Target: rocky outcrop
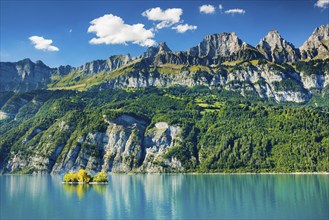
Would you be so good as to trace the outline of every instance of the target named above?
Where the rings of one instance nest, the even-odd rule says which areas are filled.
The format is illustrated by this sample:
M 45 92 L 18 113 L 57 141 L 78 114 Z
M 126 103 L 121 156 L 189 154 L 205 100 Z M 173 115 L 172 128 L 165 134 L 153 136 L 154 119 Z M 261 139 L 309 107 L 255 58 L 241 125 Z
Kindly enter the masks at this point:
M 272 30 L 264 37 L 256 47 L 260 53 L 262 53 L 265 57 L 267 59 L 273 62 L 281 63 L 288 62 L 295 62 L 299 60 L 300 59 L 300 55 L 299 50 L 294 47 L 294 45 L 288 42 L 284 39 L 281 36 L 277 30 Z
M 322 59 L 329 58 L 329 24 L 325 25 L 323 25 L 315 29 L 311 36 L 305 41 L 303 45 L 299 48 L 301 52 L 301 58 L 304 59 Z
M 219 56 L 224 57 L 228 57 L 237 52 L 243 49 L 245 43 L 240 40 L 234 32 L 230 33 L 227 33 L 208 35 L 204 38 L 202 42 L 197 46 L 193 47 L 187 51 L 188 54 L 194 56 L 203 57 L 207 56 L 208 57 L 214 57 Z
M 138 58 L 152 58 L 156 56 L 157 54 L 161 53 L 172 52 L 169 48 L 165 42 L 160 42 L 162 43 L 159 43 L 157 47 L 149 47 L 146 52 L 145 52 Z
M 44 64 L 40 60 L 34 63 L 29 59 L 25 59 L 20 61 L 12 63 L 10 62 L 0 62 L 0 91 L 27 91 L 37 89 L 42 89 L 46 88 L 46 85 L 50 82 L 50 78 L 52 74 L 52 69 Z
M 64 66 L 62 65 L 56 68 L 53 68 L 52 71 L 54 75 L 64 75 L 68 74 L 75 69 L 75 68 L 69 65 Z
M 105 60 L 97 60 L 90 62 L 86 63 L 83 65 L 74 69 L 76 71 L 82 72 L 85 74 L 96 74 L 102 72 L 110 72 L 121 67 L 122 66 L 128 63 L 132 60 L 131 56 L 129 54 L 127 55 L 118 55 L 112 56 Z
M 143 143 L 146 149 L 144 161 L 138 171 L 144 171 L 149 173 L 162 171 L 167 171 L 171 172 L 176 171 L 183 171 L 183 167 L 180 161 L 175 158 L 167 158 L 166 154 L 170 148 L 174 147 L 177 141 L 181 141 L 180 135 L 181 133 L 181 128 L 177 126 L 170 126 L 165 122 L 159 122 L 154 125 L 151 129 L 149 129 L 145 135 Z
M 105 115 L 103 119 L 107 124 L 106 132 L 100 132 L 98 131 L 73 138 L 74 141 L 69 141 L 74 133 L 75 128 L 70 125 L 70 122 L 60 121 L 45 131 L 37 128 L 31 131 L 21 143 L 23 148 L 38 149 L 34 154 L 24 154 L 20 152 L 11 153 L 5 167 L 7 172 L 16 172 L 20 170 L 29 169 L 35 172 L 42 173 L 62 173 L 71 170 L 86 169 L 93 173 L 101 171 L 110 172 L 154 172 L 183 171 L 183 167 L 181 163 L 177 158 L 167 157 L 166 154 L 170 148 L 175 147 L 181 140 L 181 128 L 177 126 L 171 126 L 164 122 L 159 122 L 147 130 L 148 122 L 129 115 L 123 115 L 115 119 L 108 121 Z M 40 146 L 32 146 L 30 141 L 37 135 L 41 135 L 40 140 L 42 142 Z M 61 142 L 57 142 L 55 137 L 61 132 L 66 134 L 61 136 Z M 71 145 L 66 143 L 75 143 Z

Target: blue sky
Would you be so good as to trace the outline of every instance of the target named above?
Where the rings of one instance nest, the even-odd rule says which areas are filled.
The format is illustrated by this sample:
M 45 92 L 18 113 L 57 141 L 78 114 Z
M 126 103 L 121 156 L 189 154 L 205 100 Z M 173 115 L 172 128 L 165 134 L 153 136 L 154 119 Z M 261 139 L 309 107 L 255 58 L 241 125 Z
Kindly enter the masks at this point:
M 25 1 L 1 0 L 1 61 L 17 61 L 28 57 L 34 61 L 39 60 L 52 67 L 69 64 L 77 67 L 88 61 L 99 59 L 105 59 L 112 55 L 129 53 L 134 56 L 138 56 L 147 49 L 149 45 L 165 41 L 173 51 L 184 50 L 196 45 L 208 34 L 227 32 L 236 32 L 239 38 L 254 46 L 272 29 L 277 29 L 285 39 L 298 47 L 308 38 L 316 27 L 329 23 L 329 0 L 323 0 L 316 6 L 317 0 L 272 0 L 208 1 L 169 1 L 132 1 L 82 1 L 74 0 L 40 1 Z M 214 7 L 214 12 L 210 6 L 200 10 L 201 5 L 210 5 Z

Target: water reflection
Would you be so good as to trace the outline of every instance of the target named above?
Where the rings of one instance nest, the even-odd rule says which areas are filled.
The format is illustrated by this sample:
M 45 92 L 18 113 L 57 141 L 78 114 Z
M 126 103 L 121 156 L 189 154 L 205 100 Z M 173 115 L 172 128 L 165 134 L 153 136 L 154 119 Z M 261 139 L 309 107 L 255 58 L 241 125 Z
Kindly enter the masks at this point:
M 89 190 L 93 190 L 95 192 L 100 196 L 104 196 L 105 195 L 107 190 L 107 186 L 105 185 L 99 185 L 95 184 L 91 185 L 87 184 L 63 184 L 63 188 L 66 194 L 71 197 L 76 195 L 79 199 L 82 199 Z
M 63 188 L 66 193 L 70 196 L 73 196 L 75 194 L 77 195 L 79 199 L 82 199 L 86 193 L 90 188 L 90 185 L 88 184 L 63 184 Z
M 111 174 L 109 178 L 109 185 L 70 185 L 61 183 L 62 177 L 58 176 L 0 176 L 0 219 L 17 218 L 45 219 L 50 218 L 79 219 L 132 218 L 166 219 L 171 218 L 235 218 L 262 219 L 266 218 L 277 219 L 329 219 L 327 208 L 329 201 L 329 175 L 195 175 L 175 174 L 169 175 L 151 174 L 139 175 Z
M 106 186 L 108 185 L 92 185 L 92 189 L 100 196 L 101 196 L 105 195 L 108 187 Z

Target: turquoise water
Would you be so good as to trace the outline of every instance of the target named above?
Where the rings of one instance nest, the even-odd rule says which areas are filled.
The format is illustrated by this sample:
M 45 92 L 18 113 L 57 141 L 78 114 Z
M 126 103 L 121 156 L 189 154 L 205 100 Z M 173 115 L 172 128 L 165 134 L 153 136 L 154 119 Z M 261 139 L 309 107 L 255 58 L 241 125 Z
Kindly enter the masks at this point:
M 156 219 L 167 218 L 199 218 L 208 219 L 212 218 L 262 219 L 329 219 L 329 175 L 203 175 L 181 174 L 166 175 L 154 174 L 136 175 L 114 174 L 109 176 L 109 185 L 61 185 L 61 176 L 0 176 L 0 219 L 24 218 L 37 219 L 62 218 L 66 219 L 139 218 Z

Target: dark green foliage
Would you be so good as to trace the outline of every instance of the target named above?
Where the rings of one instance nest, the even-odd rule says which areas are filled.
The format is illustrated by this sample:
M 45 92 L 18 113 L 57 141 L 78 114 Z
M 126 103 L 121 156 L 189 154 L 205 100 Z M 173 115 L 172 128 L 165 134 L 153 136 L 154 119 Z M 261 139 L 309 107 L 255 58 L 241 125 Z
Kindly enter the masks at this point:
M 253 105 L 249 106 L 227 106 L 217 113 L 208 113 L 196 124 L 200 130 L 198 142 L 198 147 L 200 150 L 200 167 L 201 171 L 221 171 L 233 169 L 243 169 L 257 171 L 259 170 L 266 171 L 272 170 L 277 171 L 320 171 L 329 169 L 328 157 L 329 149 L 328 141 L 329 133 L 329 114 L 302 107 L 296 109 L 292 108 L 281 108 L 259 105 Z
M 296 64 L 296 68 L 298 72 L 303 72 L 307 74 L 308 75 L 316 74 L 320 74 L 323 75 L 326 71 L 328 74 L 329 70 L 329 59 L 325 59 L 327 60 L 311 60 L 306 62 L 304 61 L 298 61 Z
M 281 81 L 273 82 L 273 84 L 275 88 L 276 91 L 300 91 L 304 90 L 303 86 L 301 85 L 296 81 L 290 78 L 286 79 Z
M 14 92 L 10 91 L 5 91 L 7 92 L 0 92 L 0 109 L 8 100 L 8 99 L 14 95 Z

